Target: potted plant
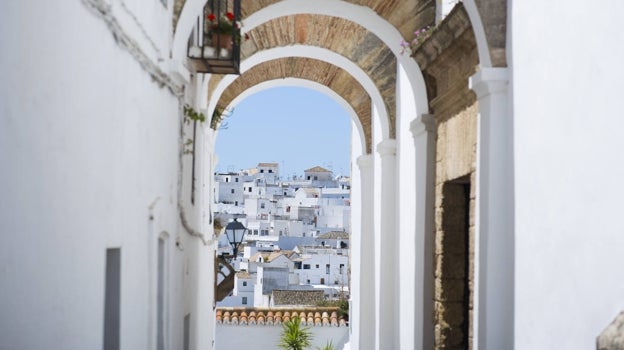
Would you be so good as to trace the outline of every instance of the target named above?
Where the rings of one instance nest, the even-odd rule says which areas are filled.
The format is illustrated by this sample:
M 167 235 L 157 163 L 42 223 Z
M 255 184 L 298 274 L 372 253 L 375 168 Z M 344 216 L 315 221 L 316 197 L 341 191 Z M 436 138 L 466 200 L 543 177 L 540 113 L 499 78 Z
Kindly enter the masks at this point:
M 283 329 L 278 345 L 279 349 L 290 350 L 303 350 L 311 345 L 312 335 L 308 327 L 301 327 L 301 322 L 299 317 L 293 317 L 290 321 L 283 323 Z
M 233 12 L 226 12 L 223 16 L 218 17 L 213 13 L 208 14 L 206 18 L 210 23 L 208 27 L 212 40 L 213 46 L 223 48 L 230 50 L 232 47 L 233 43 L 240 44 L 241 37 L 240 30 L 240 23 L 236 21 Z

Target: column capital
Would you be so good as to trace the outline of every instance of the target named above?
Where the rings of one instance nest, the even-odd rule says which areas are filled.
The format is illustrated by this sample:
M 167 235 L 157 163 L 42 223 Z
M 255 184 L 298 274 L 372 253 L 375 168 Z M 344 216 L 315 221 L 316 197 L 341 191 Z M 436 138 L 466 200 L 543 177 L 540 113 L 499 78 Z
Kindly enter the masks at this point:
M 386 139 L 378 143 L 376 147 L 377 151 L 380 155 L 382 157 L 389 155 L 396 155 L 397 143 L 395 139 Z
M 429 132 L 434 131 L 436 125 L 435 116 L 431 114 L 422 114 L 410 123 L 410 130 L 414 138 L 418 137 L 420 135 L 426 131 Z
M 373 164 L 373 155 L 371 154 L 364 154 L 356 158 L 356 160 L 357 164 L 360 170 L 366 170 L 372 168 Z
M 508 68 L 482 68 L 469 79 L 469 88 L 473 90 L 476 94 L 478 99 L 481 99 L 495 93 L 501 92 L 507 89 L 509 79 Z

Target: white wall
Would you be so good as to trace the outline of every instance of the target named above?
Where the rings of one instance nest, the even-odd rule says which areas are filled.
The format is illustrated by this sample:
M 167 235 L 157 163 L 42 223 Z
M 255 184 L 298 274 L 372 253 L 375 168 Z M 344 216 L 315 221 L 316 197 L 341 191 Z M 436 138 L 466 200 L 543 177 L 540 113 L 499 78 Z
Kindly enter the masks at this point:
M 595 338 L 624 307 L 624 223 L 621 219 L 624 171 L 621 152 L 624 148 L 622 96 L 624 89 L 624 49 L 619 15 L 624 12 L 624 2 L 613 2 L 606 8 L 579 1 L 562 3 L 531 0 L 510 3 L 512 41 L 510 48 L 513 70 L 512 80 L 515 139 L 515 232 L 516 266 L 515 345 L 517 349 L 595 349 Z
M 282 326 L 252 325 L 217 325 L 216 334 L 215 349 L 276 349 L 282 330 Z M 320 327 L 316 326 L 310 328 L 312 335 L 312 344 L 311 349 L 315 349 L 326 345 L 327 342 L 331 340 L 336 349 L 342 349 L 344 344 L 348 339 L 348 327 Z
M 156 348 L 156 282 L 158 237 L 166 237 L 167 274 L 166 293 L 166 341 L 171 348 L 181 348 L 184 313 L 192 312 L 192 324 L 204 329 L 209 328 L 198 311 L 203 302 L 194 292 L 207 281 L 198 279 L 200 267 L 212 250 L 179 229 L 177 207 L 179 124 L 179 100 L 165 87 L 160 87 L 131 54 L 116 43 L 104 20 L 88 10 L 82 1 L 53 2 L 20 1 L 0 3 L 0 38 L 3 53 L 0 57 L 0 191 L 0 215 L 2 283 L 0 290 L 0 347 L 10 349 L 40 349 L 52 347 L 67 349 L 102 348 L 103 331 L 105 255 L 107 247 L 121 247 L 121 348 L 134 349 Z M 170 13 L 156 0 L 151 2 L 115 1 L 114 17 L 145 53 L 147 59 L 157 63 L 161 54 L 168 52 Z M 200 346 L 204 341 L 196 337 L 190 344 Z M 199 215 L 189 208 L 187 213 L 191 219 Z M 176 248 L 176 240 L 185 251 Z M 205 297 L 212 298 L 209 288 Z M 205 332 L 200 337 L 213 337 Z M 200 273 L 208 279 L 212 275 Z

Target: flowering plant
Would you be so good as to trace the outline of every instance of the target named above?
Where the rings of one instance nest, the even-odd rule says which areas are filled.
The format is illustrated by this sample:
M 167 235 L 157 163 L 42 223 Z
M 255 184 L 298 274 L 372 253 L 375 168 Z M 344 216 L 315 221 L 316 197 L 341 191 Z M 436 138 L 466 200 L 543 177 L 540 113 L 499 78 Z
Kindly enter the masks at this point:
M 240 30 L 241 26 L 240 21 L 235 21 L 235 15 L 231 12 L 227 12 L 217 21 L 217 16 L 213 13 L 208 14 L 206 18 L 210 23 L 209 27 L 210 29 L 210 33 L 213 34 L 233 35 L 236 44 L 240 44 L 241 38 Z M 248 34 L 245 34 L 245 40 L 249 39 Z
M 400 54 L 404 54 L 408 48 L 411 53 L 430 36 L 435 28 L 435 26 L 428 26 L 420 29 L 414 32 L 414 38 L 409 42 L 404 41 L 406 40 L 401 40 L 400 44 L 401 48 Z

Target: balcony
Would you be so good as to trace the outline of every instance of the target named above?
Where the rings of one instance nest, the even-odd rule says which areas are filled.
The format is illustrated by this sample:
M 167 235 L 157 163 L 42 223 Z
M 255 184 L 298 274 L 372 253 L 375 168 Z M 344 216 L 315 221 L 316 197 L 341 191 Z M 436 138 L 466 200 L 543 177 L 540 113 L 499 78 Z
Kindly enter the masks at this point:
M 241 42 L 240 17 L 240 0 L 209 0 L 204 7 L 202 16 L 198 17 L 195 27 L 189 38 L 187 53 L 190 68 L 198 73 L 223 74 L 240 74 L 240 46 Z

